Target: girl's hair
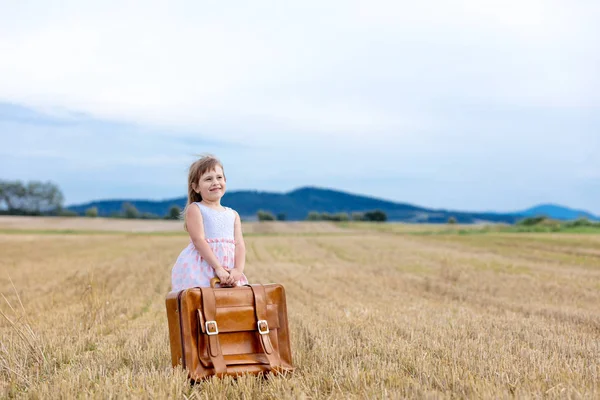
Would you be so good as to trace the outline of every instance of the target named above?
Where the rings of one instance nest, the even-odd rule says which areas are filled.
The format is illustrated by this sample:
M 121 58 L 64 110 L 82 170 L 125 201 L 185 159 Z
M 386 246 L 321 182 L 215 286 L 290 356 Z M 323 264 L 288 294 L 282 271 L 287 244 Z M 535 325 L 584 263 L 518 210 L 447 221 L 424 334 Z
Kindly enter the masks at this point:
M 187 232 L 186 212 L 189 206 L 195 202 L 201 202 L 202 198 L 201 194 L 194 191 L 194 185 L 198 185 L 200 177 L 205 173 L 209 171 L 215 170 L 218 165 L 223 170 L 223 166 L 219 159 L 214 156 L 209 154 L 203 156 L 192 164 L 189 169 L 188 180 L 188 198 L 186 206 L 182 213 L 184 220 L 184 228 Z

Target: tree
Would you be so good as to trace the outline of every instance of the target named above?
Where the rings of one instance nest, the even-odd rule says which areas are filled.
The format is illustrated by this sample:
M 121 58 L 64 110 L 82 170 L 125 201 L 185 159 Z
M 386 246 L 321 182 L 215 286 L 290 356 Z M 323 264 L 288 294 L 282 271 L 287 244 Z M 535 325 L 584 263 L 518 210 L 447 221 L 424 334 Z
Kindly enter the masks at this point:
M 528 226 L 532 226 L 539 225 L 547 221 L 549 219 L 545 216 L 536 216 L 534 217 L 529 217 L 522 219 L 517 222 L 517 225 Z
M 126 219 L 127 218 L 132 219 L 139 218 L 140 214 L 136 207 L 132 204 L 128 202 L 126 202 L 122 204 L 123 213 Z
M 31 181 L 27 185 L 27 210 L 36 213 L 47 212 L 58 208 L 62 208 L 62 204 L 64 201 L 63 195 L 58 186 L 50 182 Z
M 0 206 L 8 210 L 9 212 L 23 209 L 23 201 L 26 196 L 26 189 L 21 181 L 6 181 L 2 180 L 0 183 Z
M 332 214 L 325 212 L 323 212 L 320 217 L 321 220 L 328 221 L 336 221 L 334 222 L 348 221 L 349 217 L 348 213 L 342 212 Z
M 366 221 L 383 222 L 387 221 L 387 214 L 384 212 L 380 210 L 373 210 L 375 211 L 371 211 L 364 213 L 364 217 Z
M 454 216 L 450 216 L 452 217 L 449 217 L 447 222 L 449 223 L 447 224 L 456 224 L 457 222 L 456 218 Z
M 160 217 L 156 214 L 148 212 L 147 212 L 140 214 L 139 218 L 144 219 L 160 219 Z
M 287 215 L 285 213 L 281 212 L 277 214 L 276 219 L 279 221 L 285 221 L 287 219 Z
M 585 217 L 581 217 L 573 221 L 569 222 L 564 225 L 567 225 L 573 227 L 589 226 L 593 226 L 597 224 Z
M 364 214 L 360 212 L 352 212 L 351 217 L 352 220 L 355 221 L 363 221 L 364 219 Z
M 80 215 L 76 212 L 68 209 L 61 209 L 55 213 L 59 216 L 66 217 L 76 217 Z
M 26 214 L 38 214 L 61 210 L 64 199 L 63 195 L 58 186 L 51 182 L 30 181 L 26 185 L 19 181 L 8 181 L 0 180 L 0 209 L 6 209 L 9 213 Z
M 169 210 L 168 215 L 167 213 L 166 219 L 177 220 L 180 218 L 181 213 L 181 209 L 180 207 L 176 205 L 172 205 Z
M 332 220 L 335 221 L 342 222 L 349 221 L 350 217 L 349 217 L 348 213 L 344 212 L 339 212 L 341 213 L 337 213 L 332 216 Z
M 98 216 L 98 208 L 94 206 L 87 209 L 86 208 L 85 214 L 87 217 L 91 217 L 94 218 Z
M 315 211 L 310 211 L 312 212 L 309 212 L 306 219 L 309 221 L 316 221 L 321 219 L 321 217 L 319 213 Z
M 259 221 L 274 221 L 275 219 L 275 217 L 271 212 L 260 210 L 257 212 L 257 216 Z
M 331 220 L 331 215 L 327 212 L 322 212 L 320 215 L 319 220 L 327 221 Z

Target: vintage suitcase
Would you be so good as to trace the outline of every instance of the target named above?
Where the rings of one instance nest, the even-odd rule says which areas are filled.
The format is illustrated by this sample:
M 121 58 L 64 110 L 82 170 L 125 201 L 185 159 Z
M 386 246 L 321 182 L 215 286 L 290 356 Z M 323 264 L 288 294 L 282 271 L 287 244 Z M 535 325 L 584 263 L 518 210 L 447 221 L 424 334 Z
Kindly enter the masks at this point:
M 282 373 L 293 371 L 285 293 L 283 286 L 279 284 L 258 284 L 227 288 L 214 287 L 218 281 L 215 277 L 211 283 L 211 287 L 193 288 L 167 294 L 166 302 L 172 361 L 173 366 L 182 365 L 188 372 L 190 379 L 199 380 L 215 375 L 221 377 L 227 375 Z

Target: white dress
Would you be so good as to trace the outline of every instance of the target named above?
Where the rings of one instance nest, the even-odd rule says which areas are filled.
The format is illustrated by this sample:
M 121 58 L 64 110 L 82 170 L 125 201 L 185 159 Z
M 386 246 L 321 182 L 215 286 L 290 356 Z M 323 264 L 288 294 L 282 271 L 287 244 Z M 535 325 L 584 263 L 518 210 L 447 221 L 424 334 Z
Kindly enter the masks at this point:
M 200 209 L 203 219 L 205 238 L 211 249 L 223 267 L 229 271 L 235 267 L 235 241 L 234 236 L 235 212 L 230 208 L 225 207 L 224 211 L 215 210 L 197 202 L 196 204 Z M 178 291 L 193 287 L 209 287 L 211 278 L 216 276 L 215 271 L 198 252 L 191 240 L 189 245 L 181 252 L 172 270 L 171 278 L 172 284 L 172 291 Z M 249 284 L 244 274 L 237 285 Z

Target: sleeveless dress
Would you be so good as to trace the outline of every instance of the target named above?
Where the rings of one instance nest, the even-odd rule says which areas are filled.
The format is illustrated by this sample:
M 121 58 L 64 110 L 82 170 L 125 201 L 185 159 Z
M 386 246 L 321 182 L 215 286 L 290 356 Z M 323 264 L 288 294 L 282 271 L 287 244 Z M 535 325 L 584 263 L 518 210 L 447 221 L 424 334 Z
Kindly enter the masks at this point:
M 215 210 L 200 203 L 193 203 L 199 207 L 202 215 L 205 234 L 205 238 L 211 249 L 223 267 L 228 271 L 234 268 L 235 258 L 235 244 L 234 235 L 235 213 L 231 208 L 225 207 L 224 211 Z M 181 252 L 171 272 L 172 292 L 194 287 L 209 287 L 211 278 L 216 276 L 215 271 L 199 253 L 190 239 L 190 244 Z M 247 279 L 243 273 L 241 278 L 238 282 L 238 286 L 249 284 Z

